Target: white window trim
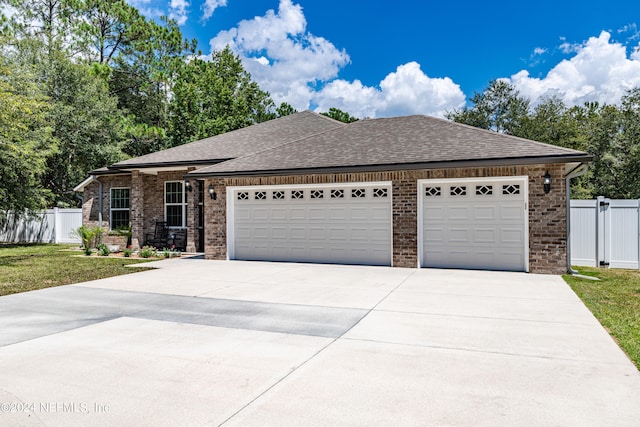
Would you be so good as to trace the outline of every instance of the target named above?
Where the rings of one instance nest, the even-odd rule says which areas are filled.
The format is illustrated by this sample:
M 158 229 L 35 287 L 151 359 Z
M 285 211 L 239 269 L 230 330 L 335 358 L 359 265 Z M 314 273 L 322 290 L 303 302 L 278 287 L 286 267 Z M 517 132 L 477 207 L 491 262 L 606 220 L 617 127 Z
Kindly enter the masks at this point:
M 131 195 L 131 191 L 130 187 L 112 187 L 109 191 L 109 206 L 110 210 L 109 215 L 109 226 L 112 231 L 113 229 L 113 211 L 128 211 L 130 212 L 131 201 L 130 199 Z M 129 208 L 113 208 L 113 195 L 112 191 L 115 190 L 125 190 L 123 189 L 129 190 Z
M 172 227 L 186 228 L 186 206 L 187 208 L 186 191 L 185 186 L 183 181 L 177 180 L 173 180 L 169 181 L 165 181 L 164 183 L 163 206 L 164 204 L 164 220 L 167 221 L 167 206 L 182 206 L 182 224 L 179 226 L 169 226 Z M 166 203 L 167 187 L 167 183 L 178 183 L 181 185 L 182 193 L 182 203 Z

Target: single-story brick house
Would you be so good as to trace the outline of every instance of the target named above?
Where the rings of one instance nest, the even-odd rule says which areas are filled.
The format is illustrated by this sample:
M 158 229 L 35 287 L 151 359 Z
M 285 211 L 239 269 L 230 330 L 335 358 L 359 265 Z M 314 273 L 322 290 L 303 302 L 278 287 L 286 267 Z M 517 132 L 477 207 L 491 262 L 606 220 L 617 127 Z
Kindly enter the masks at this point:
M 187 230 L 187 251 L 202 251 L 207 259 L 265 260 L 426 267 L 489 269 L 555 273 L 566 272 L 567 242 L 567 178 L 584 169 L 591 158 L 587 153 L 518 138 L 426 116 L 412 116 L 362 120 L 347 125 L 308 110 L 252 126 L 128 160 L 93 171 L 90 177 L 75 188 L 83 193 L 83 221 L 88 225 L 100 223 L 111 228 L 131 224 L 134 246 L 143 246 L 146 234 L 153 233 L 156 221 L 167 221 L 170 226 Z

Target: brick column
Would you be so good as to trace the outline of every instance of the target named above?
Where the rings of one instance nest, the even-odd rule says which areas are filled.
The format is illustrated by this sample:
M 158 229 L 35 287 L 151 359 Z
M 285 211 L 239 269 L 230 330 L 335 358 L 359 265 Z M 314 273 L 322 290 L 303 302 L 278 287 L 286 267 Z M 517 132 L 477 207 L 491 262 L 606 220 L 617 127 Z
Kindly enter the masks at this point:
M 192 191 L 187 193 L 186 219 L 187 233 L 187 241 L 186 252 L 196 252 L 197 226 L 198 228 L 197 217 L 198 202 L 199 197 L 198 190 L 198 182 L 192 179 L 190 180 Z
M 392 181 L 393 203 L 392 209 L 393 223 L 393 267 L 403 267 L 414 268 L 418 266 L 417 233 L 417 181 L 414 179 L 401 179 Z
M 557 274 L 565 274 L 567 269 L 566 264 L 567 236 L 566 231 L 566 192 L 564 175 L 565 171 L 565 164 L 549 164 L 529 167 L 529 246 L 530 250 L 529 257 L 530 273 Z M 550 192 L 544 194 L 543 175 L 548 171 L 552 179 Z
M 143 175 L 138 171 L 132 171 L 131 176 L 130 205 L 130 218 L 132 234 L 132 249 L 139 249 L 144 243 L 144 180 Z
M 204 225 L 205 233 L 205 259 L 224 260 L 227 258 L 226 223 L 226 187 L 223 179 L 206 179 L 204 185 L 205 194 L 204 197 L 204 215 L 205 221 Z M 208 187 L 213 184 L 217 197 L 215 201 L 209 196 Z

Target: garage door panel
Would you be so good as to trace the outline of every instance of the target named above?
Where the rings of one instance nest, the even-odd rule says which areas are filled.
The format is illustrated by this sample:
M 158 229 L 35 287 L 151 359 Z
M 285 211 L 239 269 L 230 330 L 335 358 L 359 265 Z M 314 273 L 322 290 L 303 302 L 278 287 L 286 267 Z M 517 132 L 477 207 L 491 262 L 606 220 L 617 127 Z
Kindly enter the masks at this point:
M 517 205 L 515 206 L 502 206 L 500 210 L 500 218 L 503 220 L 521 220 L 523 216 L 523 210 L 522 206 Z
M 321 188 L 306 188 L 284 187 L 280 190 L 265 188 L 266 199 L 256 199 L 253 195 L 264 191 L 260 188 L 250 190 L 247 198 L 239 198 L 239 193 L 248 190 L 236 190 L 233 199 L 235 204 L 233 221 L 234 244 L 233 257 L 237 259 L 252 259 L 384 265 L 390 265 L 392 249 L 391 222 L 391 185 L 358 184 L 354 185 L 339 185 Z M 282 199 L 275 199 L 277 190 L 284 192 Z M 374 197 L 374 189 L 387 189 L 377 191 L 378 197 Z M 267 236 L 264 230 L 271 230 Z
M 289 235 L 287 228 L 283 227 L 272 227 L 272 232 L 271 237 L 274 239 L 279 239 L 284 240 L 288 238 L 288 233 Z
M 422 265 L 426 267 L 517 270 L 521 271 L 526 269 L 525 248 L 526 213 L 525 208 L 526 196 L 524 180 L 481 178 L 476 180 L 463 182 L 447 181 L 426 181 L 419 185 L 419 193 L 422 198 Z
M 286 221 L 288 220 L 288 214 L 286 209 L 279 207 L 277 208 L 272 208 L 271 211 L 271 219 L 273 220 Z
M 468 220 L 470 217 L 470 213 L 471 207 L 449 207 L 447 210 L 447 215 L 449 219 L 454 220 Z
M 496 230 L 492 228 L 486 229 L 481 229 L 477 228 L 475 231 L 475 237 L 474 241 L 480 243 L 496 243 Z
M 496 218 L 496 208 L 492 206 L 476 206 L 474 212 L 474 218 L 481 220 L 492 220 Z
M 512 229 L 504 228 L 500 232 L 501 237 L 500 242 L 505 243 L 524 244 L 524 238 L 522 230 L 517 228 Z
M 470 230 L 466 229 L 454 228 L 450 228 L 448 231 L 448 241 L 453 243 L 454 242 L 458 242 L 467 243 L 470 239 Z

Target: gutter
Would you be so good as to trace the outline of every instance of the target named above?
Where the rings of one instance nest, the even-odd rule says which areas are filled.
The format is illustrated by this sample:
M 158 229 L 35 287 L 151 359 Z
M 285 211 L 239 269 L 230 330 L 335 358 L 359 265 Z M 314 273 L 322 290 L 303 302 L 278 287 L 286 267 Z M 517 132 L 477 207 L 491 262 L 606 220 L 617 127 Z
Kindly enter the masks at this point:
M 477 159 L 446 161 L 418 162 L 408 163 L 382 164 L 316 167 L 263 170 L 209 172 L 205 170 L 196 170 L 189 173 L 190 177 L 206 178 L 211 177 L 242 177 L 320 174 L 391 171 L 407 170 L 461 168 L 472 167 L 493 167 L 523 165 L 580 162 L 587 162 L 592 160 L 592 156 L 581 154 L 571 154 L 569 155 L 545 156 L 519 157 L 492 159 Z
M 98 223 L 100 228 L 102 228 L 102 224 L 103 220 L 102 216 L 103 210 L 103 183 L 95 177 L 95 181 L 97 181 L 99 185 L 99 204 Z
M 571 233 L 570 208 L 571 196 L 570 189 L 571 179 L 581 176 L 588 171 L 589 165 L 585 163 L 582 163 L 579 165 L 566 175 L 565 179 L 566 183 L 566 201 L 567 245 L 566 258 L 567 272 L 572 275 L 580 278 L 592 280 L 600 280 L 594 277 L 582 275 L 571 267 Z

